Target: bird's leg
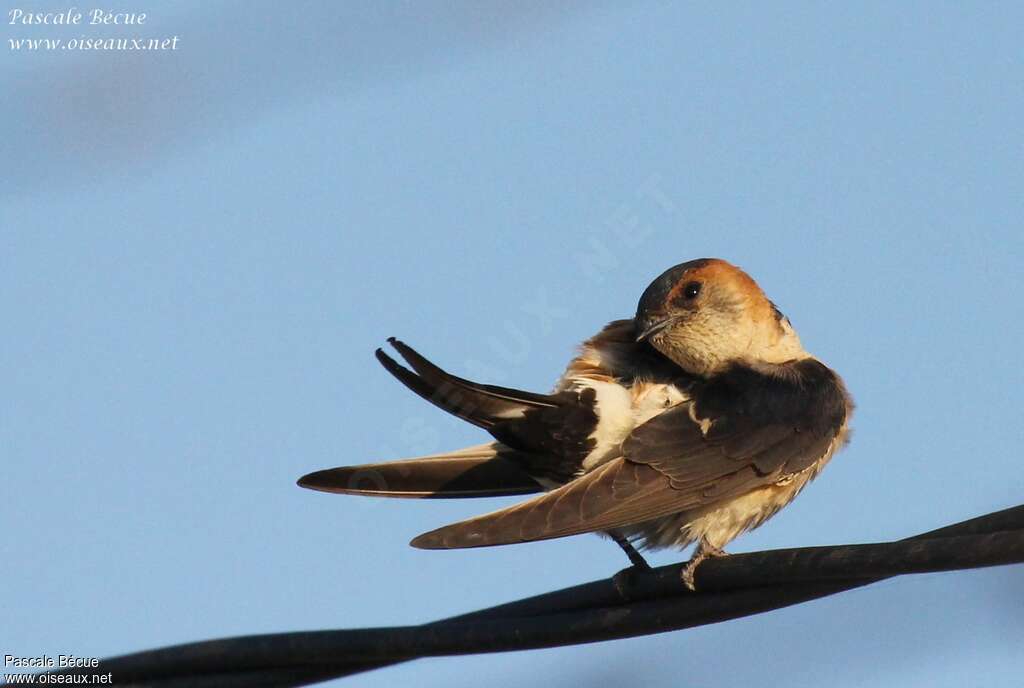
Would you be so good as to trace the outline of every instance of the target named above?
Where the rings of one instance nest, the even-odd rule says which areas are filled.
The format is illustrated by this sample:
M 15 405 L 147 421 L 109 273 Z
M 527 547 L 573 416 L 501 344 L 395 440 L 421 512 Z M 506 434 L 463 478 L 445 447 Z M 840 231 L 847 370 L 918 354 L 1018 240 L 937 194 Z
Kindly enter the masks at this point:
M 625 553 L 632 563 L 631 567 L 622 570 L 615 574 L 612 579 L 614 585 L 621 596 L 626 600 L 630 599 L 629 591 L 633 583 L 636 574 L 650 572 L 651 568 L 644 558 L 628 539 L 618 533 L 610 532 L 608 534 Z
M 615 542 L 625 553 L 631 562 L 634 569 L 641 571 L 649 571 L 651 568 L 644 558 L 628 539 L 618 533 L 610 532 L 609 535 Z
M 706 540 L 702 538 L 699 542 L 695 552 L 683 568 L 681 574 L 681 578 L 685 586 L 692 591 L 696 591 L 694 577 L 697 568 L 700 563 L 709 558 L 723 557 L 728 555 L 725 551 L 712 545 Z

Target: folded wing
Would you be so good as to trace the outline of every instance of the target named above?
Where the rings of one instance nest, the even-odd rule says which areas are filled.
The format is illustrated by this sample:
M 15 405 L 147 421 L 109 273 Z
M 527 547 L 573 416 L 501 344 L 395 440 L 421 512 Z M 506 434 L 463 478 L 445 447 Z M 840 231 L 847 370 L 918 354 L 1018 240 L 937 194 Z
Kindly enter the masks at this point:
M 460 548 L 507 544 L 562 537 L 587 532 L 611 530 L 682 512 L 712 506 L 807 469 L 835 448 L 842 436 L 850 405 L 840 381 L 824 366 L 814 360 L 796 363 L 790 376 L 769 376 L 745 368 L 730 372 L 694 389 L 693 400 L 674 407 L 635 429 L 623 444 L 621 456 L 553 491 L 514 506 L 425 533 L 412 541 L 413 546 L 430 549 Z

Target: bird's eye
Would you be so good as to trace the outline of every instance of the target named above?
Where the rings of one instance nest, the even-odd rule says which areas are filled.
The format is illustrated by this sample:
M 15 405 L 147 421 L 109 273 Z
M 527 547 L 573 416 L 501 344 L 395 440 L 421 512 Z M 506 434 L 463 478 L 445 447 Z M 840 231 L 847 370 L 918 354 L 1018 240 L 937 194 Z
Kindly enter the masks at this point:
M 688 300 L 695 299 L 700 293 L 702 285 L 700 282 L 691 282 L 686 284 L 683 291 L 684 298 Z

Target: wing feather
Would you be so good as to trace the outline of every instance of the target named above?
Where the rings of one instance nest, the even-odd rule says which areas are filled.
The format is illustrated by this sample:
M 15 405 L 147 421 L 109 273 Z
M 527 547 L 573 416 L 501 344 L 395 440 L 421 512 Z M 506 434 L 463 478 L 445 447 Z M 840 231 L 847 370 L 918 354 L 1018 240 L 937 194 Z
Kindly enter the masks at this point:
M 678 513 L 708 508 L 807 469 L 829 452 L 844 428 L 851 404 L 837 376 L 813 358 L 805 364 L 802 360 L 791 378 L 743 379 L 757 373 L 746 368 L 736 373 L 739 379 L 724 377 L 712 381 L 690 401 L 671 408 L 636 428 L 624 441 L 621 456 L 555 490 L 513 506 L 425 533 L 412 541 L 414 547 L 437 549 L 489 546 L 555 538 L 587 532 L 613 530 Z
M 325 492 L 384 497 L 411 498 L 445 498 L 486 497 L 529 494 L 541 491 L 541 486 L 523 471 L 516 459 L 517 454 L 508 448 L 493 442 L 452 452 L 396 461 L 325 469 L 308 474 L 299 479 L 298 484 L 302 487 Z

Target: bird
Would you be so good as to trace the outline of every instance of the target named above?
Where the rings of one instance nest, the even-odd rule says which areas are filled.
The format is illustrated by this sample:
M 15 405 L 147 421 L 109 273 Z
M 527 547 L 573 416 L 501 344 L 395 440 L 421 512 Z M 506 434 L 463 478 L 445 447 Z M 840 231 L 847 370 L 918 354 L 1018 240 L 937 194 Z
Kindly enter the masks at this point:
M 448 373 L 393 336 L 387 340 L 406 365 L 377 348 L 375 358 L 407 388 L 438 407 L 490 433 L 492 441 L 455 451 L 410 459 L 325 469 L 301 477 L 299 486 L 326 492 L 404 498 L 457 498 L 537 494 L 523 502 L 421 534 L 409 543 L 421 549 L 453 549 L 515 544 L 594 532 L 612 538 L 629 557 L 632 572 L 650 570 L 640 550 L 696 547 L 680 574 L 685 587 L 695 591 L 695 571 L 706 558 L 724 556 L 726 545 L 741 534 L 759 526 L 793 500 L 848 441 L 854 404 L 840 376 L 805 350 L 790 321 L 745 271 L 723 259 L 705 258 L 674 265 L 659 276 L 642 292 L 634 317 L 612 321 L 581 345 L 550 393 L 537 393 L 470 381 Z

